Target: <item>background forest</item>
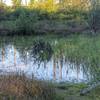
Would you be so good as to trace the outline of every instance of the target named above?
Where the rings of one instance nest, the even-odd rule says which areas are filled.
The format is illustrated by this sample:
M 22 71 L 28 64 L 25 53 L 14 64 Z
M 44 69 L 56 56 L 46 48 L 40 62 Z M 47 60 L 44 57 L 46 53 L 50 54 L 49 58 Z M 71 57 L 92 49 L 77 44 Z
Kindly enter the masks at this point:
M 8 35 L 21 34 L 28 34 L 26 35 L 32 34 L 36 34 L 34 35 L 41 34 L 59 34 L 66 35 L 74 33 L 79 34 L 93 34 L 91 35 L 98 33 L 100 30 L 99 26 L 100 24 L 100 20 L 99 22 L 100 16 L 100 12 L 99 14 L 100 9 L 99 4 L 100 4 L 100 0 L 29 0 L 31 1 L 27 0 L 23 1 L 24 0 L 12 0 L 9 7 L 7 4 L 10 3 L 2 0 L 0 2 L 0 33 L 1 35 L 5 35 L 10 34 Z

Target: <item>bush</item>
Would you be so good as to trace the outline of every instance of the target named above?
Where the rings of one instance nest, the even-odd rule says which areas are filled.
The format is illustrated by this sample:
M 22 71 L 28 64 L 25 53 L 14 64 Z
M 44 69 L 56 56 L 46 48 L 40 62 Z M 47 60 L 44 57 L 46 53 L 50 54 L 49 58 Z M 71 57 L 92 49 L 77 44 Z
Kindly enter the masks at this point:
M 9 21 L 13 21 L 16 27 L 15 29 L 14 27 L 14 31 L 11 31 L 17 34 L 25 34 L 29 35 L 30 34 L 35 34 L 36 30 L 35 32 L 36 28 L 35 30 L 36 26 L 35 26 L 38 22 L 39 24 L 41 20 L 48 20 L 52 18 L 50 17 L 51 15 L 46 11 L 39 10 L 33 9 L 32 10 L 24 8 L 17 8 L 16 10 L 9 15 L 9 19 L 12 19 Z
M 34 32 L 34 24 L 36 20 L 37 22 L 38 17 L 38 13 L 34 11 L 29 10 L 24 8 L 19 8 L 15 10 L 15 11 L 10 14 L 9 18 L 13 20 L 16 27 L 14 31 L 11 32 L 15 32 L 17 34 L 33 34 Z
M 31 34 L 34 33 L 34 29 L 32 28 L 34 28 L 34 24 L 36 20 L 35 16 L 34 15 L 34 14 L 27 15 L 25 12 L 22 12 L 19 16 L 17 20 L 16 18 L 16 23 L 17 31 L 16 29 L 17 33 L 27 34 Z

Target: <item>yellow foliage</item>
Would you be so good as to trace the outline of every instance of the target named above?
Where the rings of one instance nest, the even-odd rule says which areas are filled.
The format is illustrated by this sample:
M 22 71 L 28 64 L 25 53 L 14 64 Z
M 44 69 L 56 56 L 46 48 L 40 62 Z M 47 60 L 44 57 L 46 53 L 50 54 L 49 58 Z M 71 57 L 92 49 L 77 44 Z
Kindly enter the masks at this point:
M 57 11 L 58 7 L 59 6 L 52 1 L 54 0 L 46 0 L 48 1 L 40 2 L 35 2 L 35 3 L 30 5 L 31 8 L 34 8 L 43 10 L 47 10 L 49 12 L 53 12 Z
M 64 7 L 68 7 L 69 8 L 70 7 L 71 8 L 84 9 L 86 10 L 86 8 L 87 10 L 90 4 L 90 2 L 86 0 L 64 0 L 64 1 L 61 6 Z
M 41 2 L 37 1 L 36 1 L 28 6 L 31 8 L 34 8 L 43 10 L 47 10 L 49 12 L 54 12 L 58 10 L 58 8 L 66 8 L 66 7 L 70 8 L 74 8 L 77 9 L 75 8 L 80 9 L 86 9 L 84 10 L 88 9 L 89 5 L 89 1 L 88 3 L 87 0 L 63 0 L 63 1 L 58 3 L 56 2 L 54 1 L 56 0 L 45 0 Z

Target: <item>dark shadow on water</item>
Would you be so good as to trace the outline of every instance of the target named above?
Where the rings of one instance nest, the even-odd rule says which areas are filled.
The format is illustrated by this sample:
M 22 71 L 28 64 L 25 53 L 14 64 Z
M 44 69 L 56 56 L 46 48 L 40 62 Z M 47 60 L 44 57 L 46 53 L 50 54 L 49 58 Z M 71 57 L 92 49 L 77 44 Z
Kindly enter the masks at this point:
M 51 58 L 53 54 L 53 50 L 49 42 L 46 42 L 40 39 L 41 40 L 38 40 L 34 41 L 32 49 L 32 55 L 35 59 L 35 60 L 40 62 L 45 61 L 49 61 Z

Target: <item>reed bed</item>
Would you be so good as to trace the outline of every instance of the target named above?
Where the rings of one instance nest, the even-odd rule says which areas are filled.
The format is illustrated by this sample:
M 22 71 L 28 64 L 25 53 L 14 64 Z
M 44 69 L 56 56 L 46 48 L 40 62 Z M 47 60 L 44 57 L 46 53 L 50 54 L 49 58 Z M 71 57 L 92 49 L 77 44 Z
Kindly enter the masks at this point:
M 7 75 L 0 75 L 0 100 L 54 100 L 55 90 L 47 83 L 42 81 L 38 81 L 38 80 L 31 78 L 33 79 L 30 79 L 25 76 L 25 74 L 11 73 Z

